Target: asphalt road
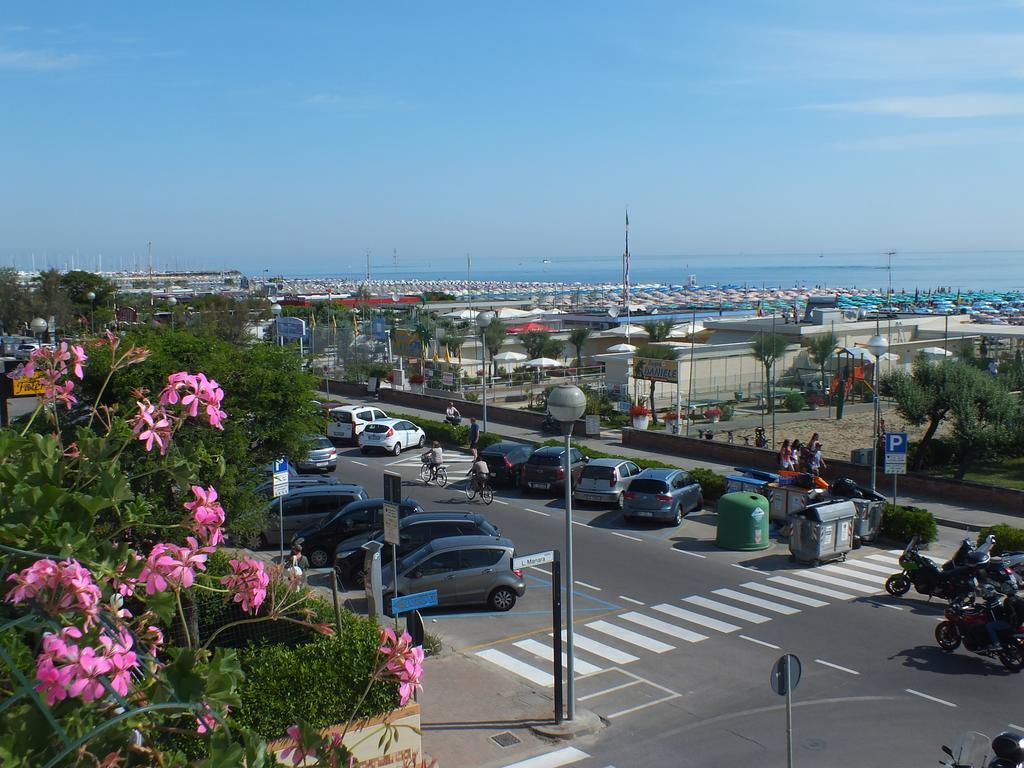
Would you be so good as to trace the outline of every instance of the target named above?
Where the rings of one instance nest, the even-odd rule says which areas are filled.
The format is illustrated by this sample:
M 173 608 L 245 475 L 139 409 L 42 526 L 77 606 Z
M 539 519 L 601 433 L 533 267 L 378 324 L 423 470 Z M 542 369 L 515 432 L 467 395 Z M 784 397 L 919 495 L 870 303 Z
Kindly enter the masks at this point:
M 769 669 L 783 652 L 795 653 L 803 662 L 803 677 L 794 695 L 795 764 L 821 766 L 929 766 L 942 756 L 938 748 L 968 729 L 993 734 L 1023 720 L 1014 699 L 1024 677 L 1005 672 L 997 662 L 960 651 L 947 655 L 936 647 L 932 634 L 942 608 L 918 597 L 890 598 L 881 587 L 887 574 L 895 571 L 895 552 L 866 546 L 851 554 L 850 562 L 814 569 L 791 564 L 784 544 L 760 552 L 725 552 L 713 546 L 715 515 L 695 512 L 680 527 L 623 523 L 618 511 L 573 505 L 578 706 L 596 712 L 611 723 L 597 735 L 579 740 L 562 763 L 554 746 L 550 766 L 569 764 L 590 767 L 786 765 L 785 702 L 769 688 Z M 369 495 L 381 495 L 384 469 L 401 473 L 405 492 L 431 512 L 455 509 L 482 512 L 525 554 L 564 546 L 565 517 L 561 499 L 500 489 L 492 506 L 467 502 L 459 481 L 468 467 L 468 456 L 446 455 L 453 484 L 441 489 L 420 483 L 416 451 L 400 456 L 363 456 L 355 449 L 340 449 L 338 478 L 363 485 Z M 479 609 L 435 609 L 424 613 L 430 628 L 459 653 L 476 654 L 512 675 L 530 680 L 540 694 L 551 696 L 550 625 L 550 576 L 545 566 L 527 570 L 527 593 L 508 614 Z

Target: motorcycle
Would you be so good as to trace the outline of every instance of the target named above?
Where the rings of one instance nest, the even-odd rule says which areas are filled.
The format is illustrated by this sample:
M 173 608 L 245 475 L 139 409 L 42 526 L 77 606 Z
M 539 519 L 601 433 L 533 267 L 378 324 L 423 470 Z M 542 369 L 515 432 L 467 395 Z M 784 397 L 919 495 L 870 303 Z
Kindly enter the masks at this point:
M 990 619 L 991 609 L 985 605 L 973 605 L 953 604 L 946 608 L 945 619 L 936 626 L 934 635 L 937 643 L 945 651 L 953 653 L 961 644 L 970 652 L 991 658 L 997 658 L 1005 668 L 1013 672 L 1018 672 L 1024 669 L 1024 642 L 1021 635 L 1023 627 L 997 631 L 997 636 L 1003 648 L 991 648 L 986 624 Z
M 1006 572 L 1000 574 L 999 569 L 1007 569 L 1015 574 L 1018 579 L 1024 575 L 1024 552 L 1005 552 L 997 556 L 991 556 L 986 568 L 996 582 L 1006 577 Z M 971 564 L 972 558 L 979 557 L 978 553 L 990 554 L 995 542 L 995 536 L 990 534 L 980 546 L 976 546 L 971 538 L 964 538 L 959 547 L 948 563 L 944 565 L 944 569 L 957 565 Z
M 901 572 L 890 576 L 885 583 L 885 589 L 890 595 L 898 597 L 907 593 L 912 587 L 920 594 L 952 601 L 965 600 L 973 593 L 973 578 L 980 565 L 965 565 L 942 569 L 933 561 L 919 552 L 916 535 L 911 540 L 899 558 Z

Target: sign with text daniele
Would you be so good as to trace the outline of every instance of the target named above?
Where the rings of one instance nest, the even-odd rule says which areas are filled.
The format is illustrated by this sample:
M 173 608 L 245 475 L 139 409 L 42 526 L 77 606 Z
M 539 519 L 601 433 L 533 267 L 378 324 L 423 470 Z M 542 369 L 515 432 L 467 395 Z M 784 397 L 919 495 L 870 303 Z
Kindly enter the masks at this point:
M 672 360 L 645 358 L 635 358 L 634 363 L 633 374 L 635 378 L 667 382 L 677 382 L 678 365 L 676 360 Z

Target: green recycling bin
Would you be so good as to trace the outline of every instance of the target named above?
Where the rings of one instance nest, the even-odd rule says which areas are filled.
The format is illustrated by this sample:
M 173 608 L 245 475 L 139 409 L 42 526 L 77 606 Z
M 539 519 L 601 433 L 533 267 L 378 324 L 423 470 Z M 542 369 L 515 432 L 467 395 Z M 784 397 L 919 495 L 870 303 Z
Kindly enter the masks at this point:
M 769 529 L 769 501 L 764 496 L 748 492 L 734 492 L 723 495 L 718 502 L 718 519 L 716 541 L 716 546 L 729 550 L 745 551 L 766 549 L 770 546 Z

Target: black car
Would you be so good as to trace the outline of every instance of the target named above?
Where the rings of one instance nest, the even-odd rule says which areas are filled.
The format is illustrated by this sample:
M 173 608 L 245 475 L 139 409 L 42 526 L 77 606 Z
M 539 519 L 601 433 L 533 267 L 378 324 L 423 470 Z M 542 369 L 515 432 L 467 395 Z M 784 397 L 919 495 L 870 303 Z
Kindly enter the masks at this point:
M 530 446 L 522 443 L 512 442 L 499 442 L 484 448 L 479 456 L 487 463 L 493 483 L 513 487 L 518 486 L 523 466 L 534 449 Z
M 466 535 L 480 535 L 500 537 L 500 531 L 480 514 L 460 513 L 419 513 L 399 520 L 400 543 L 397 547 L 397 553 L 400 559 L 434 539 Z M 378 530 L 342 541 L 335 550 L 335 565 L 340 582 L 345 586 L 362 587 L 365 551 L 361 548 L 369 541 L 383 542 L 383 530 Z M 381 551 L 381 566 L 391 564 L 391 546 L 385 545 Z
M 320 568 L 328 566 L 332 555 L 339 542 L 353 537 L 370 533 L 383 528 L 383 506 L 385 501 L 382 497 L 354 501 L 318 523 L 306 527 L 296 533 L 291 544 L 300 543 L 312 567 Z M 400 519 L 410 515 L 425 512 L 415 500 L 405 498 L 399 506 L 399 515 Z

